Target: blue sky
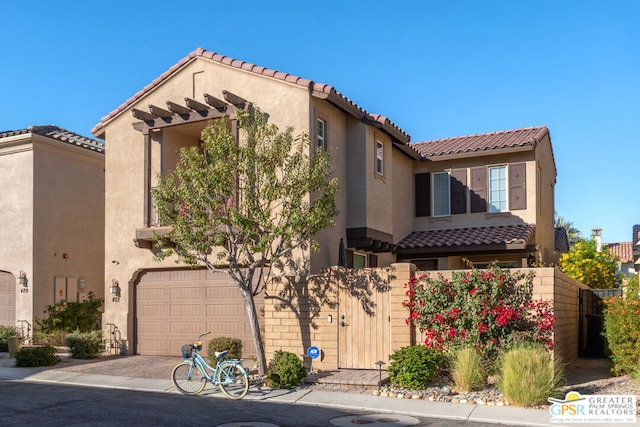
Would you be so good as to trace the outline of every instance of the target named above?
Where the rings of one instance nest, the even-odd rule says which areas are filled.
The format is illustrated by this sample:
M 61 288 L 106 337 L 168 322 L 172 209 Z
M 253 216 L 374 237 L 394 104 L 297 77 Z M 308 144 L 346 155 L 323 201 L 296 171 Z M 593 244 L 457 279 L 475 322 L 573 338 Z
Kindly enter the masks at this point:
M 100 119 L 197 47 L 330 85 L 368 111 L 387 116 L 417 141 L 541 125 L 550 129 L 557 169 L 556 211 L 588 237 L 592 228 L 602 228 L 604 242 L 630 241 L 633 225 L 640 222 L 640 156 L 637 149 L 640 107 L 640 1 L 546 1 L 337 1 L 309 2 L 255 1 L 182 3 L 174 1 L 0 1 L 0 58 L 0 131 L 25 128 L 30 125 L 53 124 L 87 136 Z

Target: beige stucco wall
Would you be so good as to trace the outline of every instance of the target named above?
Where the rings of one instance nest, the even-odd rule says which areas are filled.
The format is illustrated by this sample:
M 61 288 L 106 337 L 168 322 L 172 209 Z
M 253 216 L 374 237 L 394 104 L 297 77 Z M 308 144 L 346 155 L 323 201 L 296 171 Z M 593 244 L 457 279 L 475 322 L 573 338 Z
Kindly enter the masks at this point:
M 345 114 L 323 100 L 310 97 L 309 133 L 312 138 L 316 135 L 317 118 L 325 121 L 327 134 L 326 141 L 326 149 L 332 160 L 334 172 L 333 176 L 338 179 L 340 190 L 337 194 L 335 201 L 337 210 L 341 213 L 334 220 L 335 224 L 319 233 L 316 238 L 321 248 L 320 252 L 312 253 L 310 257 L 310 272 L 317 272 L 321 269 L 338 263 L 338 250 L 340 239 L 346 239 L 347 219 L 345 213 L 349 211 L 348 203 L 350 196 L 348 185 L 349 164 L 348 157 L 349 143 L 351 142 L 348 138 L 348 124 L 350 120 Z M 315 149 L 315 141 L 311 140 L 311 148 Z
M 2 193 L 0 200 L 0 239 L 0 270 L 6 271 L 13 274 L 17 278 L 21 270 L 25 272 L 29 281 L 28 292 L 24 293 L 16 287 L 16 320 L 26 320 L 31 322 L 33 317 L 33 274 L 34 269 L 33 246 L 33 185 L 34 181 L 33 172 L 33 148 L 31 141 L 22 136 L 4 139 L 0 147 L 0 186 Z
M 544 263 L 548 265 L 554 264 L 557 260 L 559 255 L 555 253 L 555 188 L 557 173 L 554 161 L 550 138 L 548 133 L 536 147 L 535 151 L 537 175 L 536 191 L 537 195 L 536 228 L 536 241 L 542 245 L 542 255 Z
M 144 208 L 144 136 L 132 128 L 132 123 L 136 121 L 128 109 L 105 125 L 105 139 L 109 149 L 106 156 L 106 203 L 105 288 L 108 292 L 109 284 L 115 279 L 121 287 L 121 298 L 117 301 L 107 298 L 103 324 L 114 322 L 122 332 L 124 341 L 133 335 L 135 321 L 134 316 L 133 285 L 139 272 L 146 269 L 173 268 L 177 266 L 172 258 L 158 263 L 150 250 L 136 247 L 134 241 L 136 229 L 145 227 Z M 205 92 L 222 99 L 222 91 L 227 90 L 250 101 L 269 114 L 269 120 L 282 128 L 292 125 L 295 135 L 304 132 L 311 134 L 310 126 L 311 106 L 309 93 L 306 88 L 223 65 L 201 58 L 197 58 L 129 107 L 147 111 L 148 104 L 164 107 L 168 100 L 184 105 L 183 97 L 188 96 L 204 102 L 203 96 Z M 177 142 L 177 133 L 185 129 L 173 128 L 163 136 Z M 332 233 L 322 236 L 321 244 L 336 240 Z M 159 159 L 155 150 L 152 159 L 155 170 L 159 169 Z M 189 125 L 190 139 L 199 133 Z M 330 133 L 329 137 L 340 140 L 340 133 Z M 308 254 L 299 254 L 299 260 L 308 259 Z M 338 237 L 335 243 L 337 256 Z M 201 128 L 207 124 L 203 120 Z M 326 114 L 335 114 L 330 110 Z
M 18 289 L 16 295 L 16 320 L 25 320 L 32 323 L 34 318 L 41 319 L 46 317 L 46 307 L 55 302 L 53 289 L 54 277 L 73 278 L 64 296 L 67 301 L 77 301 L 77 285 L 80 278 L 85 280 L 85 288 L 82 292 L 94 291 L 97 297 L 103 297 L 104 254 L 104 158 L 102 154 L 37 135 L 23 134 L 15 137 L 5 138 L 0 142 L 0 186 L 3 190 L 0 205 L 2 216 L 0 223 L 0 270 L 8 271 L 17 277 L 20 271 L 25 271 L 28 281 L 28 287 Z M 70 256 L 66 259 L 62 258 L 64 253 Z
M 54 301 L 54 277 L 66 278 L 66 301 L 78 302 L 78 293 L 88 294 L 91 290 L 97 297 L 104 297 L 103 287 L 104 275 L 104 155 L 35 135 L 34 151 L 34 258 L 36 262 L 33 278 L 34 289 L 38 290 L 34 296 L 34 316 L 38 318 L 46 317 L 46 306 L 60 299 L 59 289 Z M 84 279 L 85 289 L 78 289 L 78 279 Z

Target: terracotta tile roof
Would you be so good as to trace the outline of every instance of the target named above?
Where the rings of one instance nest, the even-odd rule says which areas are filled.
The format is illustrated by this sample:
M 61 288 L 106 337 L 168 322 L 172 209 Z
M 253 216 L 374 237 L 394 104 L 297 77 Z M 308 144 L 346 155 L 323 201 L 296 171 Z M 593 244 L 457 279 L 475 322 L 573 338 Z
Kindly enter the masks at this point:
M 46 125 L 44 126 L 30 126 L 25 129 L 4 131 L 0 131 L 0 139 L 18 135 L 35 134 L 47 137 L 86 149 L 100 153 L 105 153 L 105 143 L 102 141 L 85 137 L 76 133 L 69 131 L 54 125 Z
M 455 249 L 471 250 L 475 247 L 503 247 L 503 249 L 514 249 L 526 247 L 535 230 L 535 224 L 519 224 L 515 225 L 436 230 L 415 231 L 406 236 L 397 243 L 397 251 L 421 249 L 440 249 L 444 251 Z
M 608 243 L 604 243 L 609 249 L 611 254 L 615 255 L 622 263 L 630 263 L 634 262 L 633 247 L 633 242 L 629 241 L 630 242 Z
M 465 153 L 475 153 L 504 148 L 524 147 L 529 146 L 533 147 L 543 139 L 549 132 L 546 126 L 540 126 L 480 134 L 471 135 L 413 143 L 410 145 L 424 157 L 428 158 Z
M 341 109 L 361 119 L 365 119 L 376 124 L 402 143 L 409 143 L 410 136 L 387 118 L 383 116 L 369 113 L 337 91 L 333 86 L 321 83 L 317 83 L 307 79 L 235 59 L 213 52 L 199 48 L 189 54 L 131 97 L 101 120 L 91 131 L 93 135 L 98 135 L 107 122 L 126 109 L 132 104 L 147 94 L 164 81 L 177 72 L 188 63 L 198 57 L 205 58 L 229 66 L 305 87 L 315 96 L 326 99 Z

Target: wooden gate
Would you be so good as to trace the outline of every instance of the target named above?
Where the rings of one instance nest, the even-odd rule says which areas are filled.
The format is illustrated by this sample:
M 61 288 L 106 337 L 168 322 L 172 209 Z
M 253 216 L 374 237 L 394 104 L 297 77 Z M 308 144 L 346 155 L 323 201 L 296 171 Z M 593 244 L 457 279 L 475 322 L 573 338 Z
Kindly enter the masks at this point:
M 390 283 L 388 270 L 379 269 L 362 269 L 360 270 L 349 270 L 340 288 L 339 305 L 339 319 L 340 324 L 339 343 L 339 368 L 352 369 L 377 369 L 376 361 L 384 361 L 388 367 L 391 344 L 390 323 L 391 319 Z

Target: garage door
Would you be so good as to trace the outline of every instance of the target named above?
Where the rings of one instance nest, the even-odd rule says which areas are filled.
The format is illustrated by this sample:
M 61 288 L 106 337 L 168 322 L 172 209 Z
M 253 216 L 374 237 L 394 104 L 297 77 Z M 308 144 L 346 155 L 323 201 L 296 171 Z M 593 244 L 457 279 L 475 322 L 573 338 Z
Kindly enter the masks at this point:
M 4 272 L 0 272 L 0 325 L 7 326 L 15 326 L 16 322 L 15 316 L 16 288 L 16 278 L 10 273 Z
M 217 337 L 221 336 L 239 338 L 243 341 L 243 357 L 247 358 L 256 354 L 245 306 L 239 289 L 226 272 L 213 272 L 206 270 L 173 270 L 171 271 L 150 271 L 142 274 L 136 287 L 136 326 L 137 340 L 136 353 L 143 355 L 179 355 L 181 346 L 196 339 L 198 335 L 206 331 L 213 332 L 207 338 Z M 256 305 L 259 313 L 263 306 L 263 296 L 257 296 Z

